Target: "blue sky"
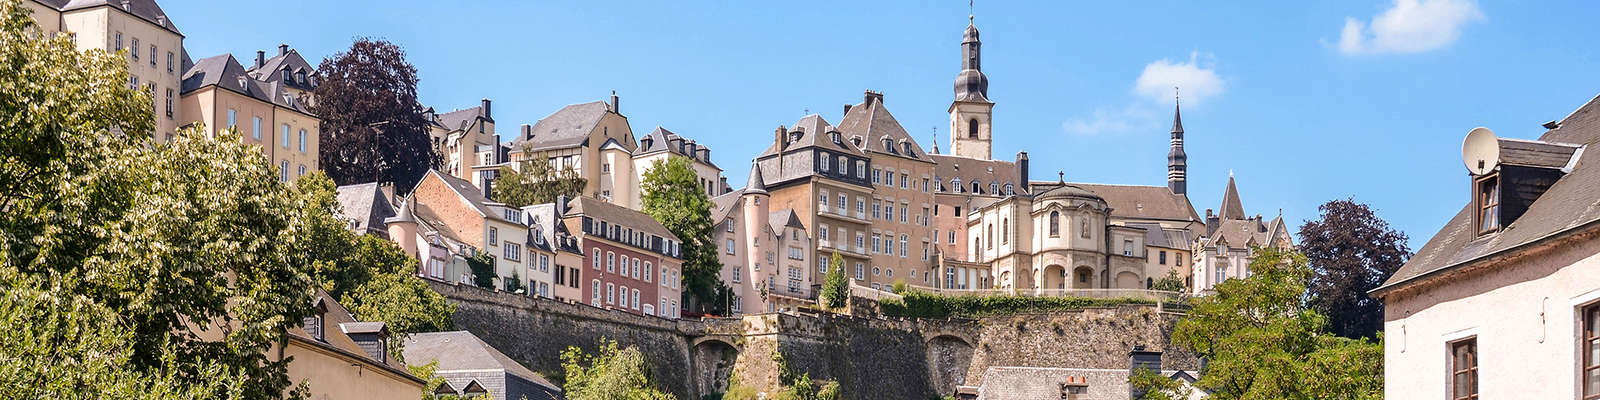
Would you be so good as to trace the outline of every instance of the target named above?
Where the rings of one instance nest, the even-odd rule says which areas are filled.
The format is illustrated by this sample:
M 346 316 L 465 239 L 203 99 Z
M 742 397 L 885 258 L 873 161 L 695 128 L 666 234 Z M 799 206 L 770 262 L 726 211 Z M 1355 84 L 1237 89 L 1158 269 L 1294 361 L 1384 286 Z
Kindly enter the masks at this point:
M 1021 150 L 1030 152 L 1036 180 L 1064 171 L 1069 181 L 1164 185 L 1172 83 L 1183 84 L 1191 199 L 1199 212 L 1216 207 L 1230 171 L 1237 177 L 1246 211 L 1272 217 L 1280 208 L 1295 230 L 1324 201 L 1348 197 L 1371 204 L 1419 247 L 1467 201 L 1468 179 L 1459 157 L 1460 141 L 1473 126 L 1488 126 L 1503 137 L 1536 138 L 1542 122 L 1561 118 L 1600 92 L 1600 58 L 1584 39 L 1596 37 L 1600 3 L 1571 1 L 1481 3 L 1468 0 L 1376 0 L 1309 2 L 977 2 L 975 13 L 984 43 L 983 63 L 995 109 L 995 156 L 1008 159 Z M 766 147 L 775 126 L 792 124 L 808 110 L 837 123 L 843 104 L 859 102 L 865 89 L 885 92 L 885 104 L 925 148 L 936 130 L 941 148 L 948 149 L 947 110 L 959 64 L 959 42 L 968 17 L 968 2 L 710 2 L 274 1 L 271 5 L 211 0 L 160 0 L 186 36 L 186 47 L 196 59 L 229 51 L 246 63 L 256 51 L 287 42 L 316 63 L 363 35 L 399 43 L 420 71 L 422 102 L 441 110 L 470 107 L 489 97 L 503 138 L 570 103 L 603 100 L 615 89 L 637 135 L 660 125 L 708 144 L 731 182 L 744 182 L 750 158 Z

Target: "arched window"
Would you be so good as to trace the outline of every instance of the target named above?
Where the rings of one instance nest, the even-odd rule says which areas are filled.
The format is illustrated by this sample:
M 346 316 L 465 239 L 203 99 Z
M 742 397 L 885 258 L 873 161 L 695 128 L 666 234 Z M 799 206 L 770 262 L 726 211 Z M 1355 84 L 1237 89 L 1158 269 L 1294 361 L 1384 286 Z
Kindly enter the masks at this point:
M 1060 215 L 1059 211 L 1052 211 L 1050 215 L 1049 226 L 1049 235 L 1052 237 L 1059 237 L 1060 225 Z
M 972 139 L 976 139 L 979 137 L 978 130 L 978 122 L 975 118 L 969 120 L 968 128 L 968 137 Z
M 1001 239 L 1002 244 L 1008 243 L 1009 231 L 1009 218 L 1004 218 L 1002 222 Z
M 987 225 L 987 238 L 986 242 L 987 248 L 993 248 L 994 240 L 994 227 L 992 223 Z

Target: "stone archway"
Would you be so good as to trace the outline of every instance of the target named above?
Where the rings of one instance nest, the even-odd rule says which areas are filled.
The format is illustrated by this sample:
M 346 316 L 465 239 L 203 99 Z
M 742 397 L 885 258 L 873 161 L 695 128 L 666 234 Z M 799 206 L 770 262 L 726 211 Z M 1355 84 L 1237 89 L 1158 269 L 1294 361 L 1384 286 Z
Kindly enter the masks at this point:
M 1074 269 L 1071 283 L 1071 287 L 1075 289 L 1087 289 L 1094 288 L 1094 272 L 1092 268 L 1087 266 L 1079 266 Z
M 1040 289 L 1049 290 L 1056 290 L 1065 289 L 1068 287 L 1065 267 L 1059 265 L 1053 264 L 1045 267 L 1042 272 Z
M 702 395 L 726 392 L 728 388 L 734 367 L 740 350 L 732 343 L 717 337 L 704 337 L 694 341 L 690 350 L 691 362 L 693 366 L 693 372 L 692 383 L 696 392 Z
M 1128 271 L 1123 271 L 1116 274 L 1115 288 L 1128 289 L 1135 289 L 1143 287 L 1140 277 L 1136 273 Z
M 959 336 L 948 334 L 940 334 L 926 341 L 926 358 L 929 374 L 929 382 L 934 392 L 943 395 L 949 395 L 954 394 L 957 387 L 965 384 L 968 370 L 971 366 L 974 353 L 974 347 L 968 340 Z

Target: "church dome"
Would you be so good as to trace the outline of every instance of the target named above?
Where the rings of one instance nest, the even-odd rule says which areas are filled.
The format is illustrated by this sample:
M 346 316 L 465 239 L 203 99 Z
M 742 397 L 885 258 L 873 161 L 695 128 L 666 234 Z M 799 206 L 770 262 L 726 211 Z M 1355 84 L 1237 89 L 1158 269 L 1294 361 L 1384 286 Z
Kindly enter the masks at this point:
M 986 95 L 988 83 L 987 78 L 981 71 L 973 69 L 966 69 L 961 72 L 955 80 L 954 85 L 955 99 L 958 101 L 977 101 L 988 102 Z
M 1072 185 L 1063 185 L 1047 191 L 1036 197 L 1040 200 L 1059 198 L 1076 198 L 1093 200 L 1104 204 L 1104 199 L 1091 191 Z
M 969 23 L 969 26 L 965 29 L 963 43 L 972 42 L 979 42 L 979 32 L 977 28 L 973 24 Z

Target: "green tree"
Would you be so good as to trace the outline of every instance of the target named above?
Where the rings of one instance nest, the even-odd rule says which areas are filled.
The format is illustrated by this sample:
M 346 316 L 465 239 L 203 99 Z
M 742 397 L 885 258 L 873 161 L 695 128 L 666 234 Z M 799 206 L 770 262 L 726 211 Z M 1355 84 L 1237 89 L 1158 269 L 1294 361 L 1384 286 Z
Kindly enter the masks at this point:
M 847 306 L 849 294 L 849 282 L 845 272 L 844 260 L 839 252 L 835 249 L 830 258 L 829 269 L 826 273 L 824 285 L 820 294 L 823 301 L 823 307 L 830 310 L 838 310 Z
M 682 241 L 681 250 L 683 262 L 683 297 L 685 304 L 692 304 L 702 312 L 721 312 L 721 310 L 707 310 L 708 306 L 718 303 L 717 295 L 722 292 L 723 286 L 718 276 L 722 266 L 716 255 L 716 246 L 712 241 L 713 222 L 710 217 L 711 204 L 689 160 L 683 157 L 670 157 L 664 161 L 658 160 L 645 172 L 642 184 L 643 193 L 642 200 L 643 211 L 656 219 Z
M 429 169 L 440 165 L 440 158 L 433 150 L 427 121 L 417 98 L 417 69 L 405 59 L 405 51 L 389 41 L 359 38 L 345 51 L 324 59 L 317 69 L 321 78 L 314 92 L 315 100 L 310 108 L 320 119 L 321 142 L 319 146 L 321 166 L 335 182 L 343 185 L 376 181 L 390 183 L 401 193 L 409 192 Z
M 576 346 L 569 347 L 560 354 L 565 375 L 563 390 L 566 398 L 573 400 L 611 400 L 616 399 L 639 400 L 668 400 L 676 398 L 660 390 L 652 380 L 651 368 L 644 355 L 635 347 L 620 348 L 614 340 L 602 339 L 598 354 L 588 354 Z
M 1184 293 L 1188 291 L 1183 279 L 1178 275 L 1177 270 L 1169 270 L 1166 275 L 1156 280 L 1151 288 L 1157 290 Z
M 496 179 L 492 188 L 494 200 L 518 208 L 530 205 L 554 202 L 562 194 L 574 199 L 581 194 L 588 181 L 569 166 L 558 170 L 550 165 L 546 153 L 540 152 L 519 163 L 519 168 L 501 167 L 500 178 Z M 524 152 L 531 152 L 531 145 L 524 145 Z
M 1299 249 L 1306 257 L 1313 272 L 1309 287 L 1312 307 L 1329 317 L 1331 331 L 1341 336 L 1354 338 L 1373 337 L 1382 330 L 1383 302 L 1368 296 L 1368 292 L 1375 289 L 1406 263 L 1411 254 L 1405 234 L 1393 229 L 1368 206 L 1350 199 L 1328 201 L 1319 207 L 1320 219 L 1306 222 L 1299 230 L 1300 244 Z
M 1175 380 L 1150 369 L 1140 368 L 1134 370 L 1129 377 L 1129 384 L 1144 391 L 1143 395 L 1136 398 L 1142 400 L 1187 400 L 1192 393 L 1192 389 Z
M 494 288 L 493 279 L 497 276 L 495 272 L 495 259 L 487 253 L 479 253 L 465 259 L 472 274 L 473 282 L 475 286 L 482 288 L 490 289 Z
M 1277 249 L 1256 247 L 1252 249 L 1256 256 L 1249 266 L 1252 274 L 1249 278 L 1228 280 L 1215 286 L 1216 294 L 1198 298 L 1189 314 L 1178 323 L 1173 335 L 1173 342 L 1209 360 L 1196 386 L 1210 392 L 1213 399 L 1381 399 L 1383 369 L 1380 343 L 1339 337 L 1323 331 L 1328 319 L 1305 304 L 1307 283 L 1311 274 L 1302 255 Z

